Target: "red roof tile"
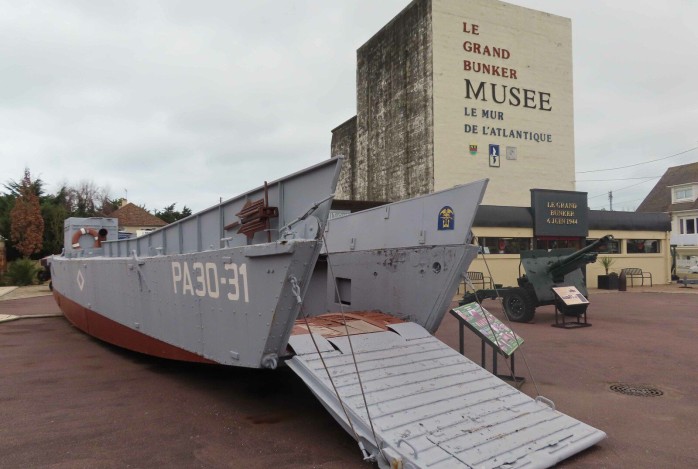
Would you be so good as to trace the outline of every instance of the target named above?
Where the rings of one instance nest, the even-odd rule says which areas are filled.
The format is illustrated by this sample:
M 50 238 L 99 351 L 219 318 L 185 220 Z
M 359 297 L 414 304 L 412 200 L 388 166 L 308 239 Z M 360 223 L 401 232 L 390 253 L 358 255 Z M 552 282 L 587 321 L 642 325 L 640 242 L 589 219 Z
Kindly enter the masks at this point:
M 153 215 L 144 209 L 135 205 L 132 203 L 128 203 L 109 215 L 110 217 L 119 219 L 119 226 L 153 227 L 161 227 L 167 225 L 167 223 L 161 219 Z
M 675 186 L 683 184 L 698 183 L 698 162 L 669 168 L 635 211 L 640 212 L 672 212 L 682 210 L 698 209 L 698 199 L 693 202 L 686 202 L 674 204 L 671 203 L 672 199 L 670 186 Z

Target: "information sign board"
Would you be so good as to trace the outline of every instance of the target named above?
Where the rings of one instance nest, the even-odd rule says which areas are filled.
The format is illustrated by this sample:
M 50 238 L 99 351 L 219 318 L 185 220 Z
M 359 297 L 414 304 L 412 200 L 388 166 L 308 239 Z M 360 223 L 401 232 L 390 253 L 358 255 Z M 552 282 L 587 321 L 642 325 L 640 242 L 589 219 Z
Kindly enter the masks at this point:
M 492 347 L 498 350 L 507 357 L 511 356 L 524 340 L 484 308 L 476 302 L 472 302 L 451 310 L 452 314 L 458 318 L 482 339 L 489 343 Z
M 571 306 L 584 304 L 588 304 L 589 302 L 585 296 L 580 293 L 576 287 L 572 286 L 565 286 L 563 287 L 553 287 L 554 293 L 563 301 L 566 306 Z

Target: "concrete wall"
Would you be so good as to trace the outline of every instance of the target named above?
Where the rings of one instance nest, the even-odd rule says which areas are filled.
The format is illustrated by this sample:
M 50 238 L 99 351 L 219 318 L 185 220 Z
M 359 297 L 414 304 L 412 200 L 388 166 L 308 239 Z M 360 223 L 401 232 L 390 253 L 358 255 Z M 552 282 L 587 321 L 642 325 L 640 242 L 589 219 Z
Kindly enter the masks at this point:
M 574 190 L 575 168 L 573 121 L 572 44 L 571 23 L 569 19 L 492 0 L 433 0 L 434 136 L 434 169 L 435 191 L 463 182 L 488 177 L 490 182 L 483 204 L 528 206 L 530 202 L 529 188 Z M 489 144 L 499 145 L 501 156 L 498 167 L 490 166 Z M 516 159 L 507 159 L 507 148 L 516 153 Z M 470 145 L 477 145 L 477 154 L 470 154 Z
M 529 188 L 574 190 L 575 162 L 574 148 L 571 23 L 569 19 L 492 0 L 415 0 L 357 51 L 357 109 L 354 151 L 340 179 L 340 198 L 359 200 L 393 201 L 416 196 L 482 178 L 490 178 L 490 184 L 484 200 L 485 204 L 527 206 L 530 200 Z M 333 155 L 352 152 L 350 128 L 354 124 L 348 121 L 333 132 Z M 490 159 L 490 145 L 499 145 L 497 159 Z M 471 144 L 477 147 L 475 154 L 471 154 Z
M 355 200 L 357 179 L 356 176 L 357 171 L 356 160 L 356 125 L 357 119 L 356 116 L 332 130 L 331 151 L 332 157 L 343 156 L 344 158 L 340 175 L 335 193 L 335 198 L 341 200 Z
M 351 175 L 344 174 L 341 178 L 352 177 L 351 184 L 341 183 L 342 187 L 354 187 L 354 200 L 394 201 L 430 193 L 434 190 L 433 161 L 432 58 L 431 0 L 415 0 L 357 51 L 357 133 L 355 166 Z

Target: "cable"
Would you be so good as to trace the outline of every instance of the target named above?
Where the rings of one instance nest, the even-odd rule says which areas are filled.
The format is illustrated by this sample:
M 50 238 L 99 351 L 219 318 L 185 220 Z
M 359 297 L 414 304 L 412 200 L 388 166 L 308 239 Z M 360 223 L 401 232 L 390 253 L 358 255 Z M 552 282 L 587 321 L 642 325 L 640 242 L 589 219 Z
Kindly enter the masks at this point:
M 524 364 L 533 383 L 537 397 L 541 396 L 540 392 L 532 372 L 528 364 L 521 342 L 519 342 L 519 336 L 514 332 L 517 341 L 518 349 L 521 353 Z M 499 299 L 500 296 L 497 288 L 486 258 L 482 250 L 481 255 L 490 277 L 495 287 L 495 291 Z M 506 318 L 509 328 L 513 330 L 511 327 L 511 321 L 508 315 L 504 309 L 504 305 L 502 303 L 502 308 L 504 311 L 504 317 Z M 514 372 L 509 365 L 508 361 L 504 361 L 509 369 L 515 382 Z M 477 297 L 477 295 L 475 295 L 479 307 L 482 308 L 481 303 Z M 493 330 L 492 331 L 493 335 L 496 337 Z M 488 320 L 488 326 L 489 324 L 489 318 Z
M 308 320 L 308 315 L 304 311 L 304 305 L 300 293 L 300 289 L 296 277 L 289 277 L 292 284 L 292 292 L 296 298 L 299 306 L 299 313 L 303 319 L 319 358 L 330 382 L 340 405 L 344 413 L 350 428 L 359 446 L 365 457 L 365 452 L 359 436 L 355 428 L 344 403 L 329 370 L 323 355 L 320 350 L 311 328 L 310 324 Z
M 645 179 L 658 178 L 662 176 L 653 176 L 651 177 L 629 177 L 613 179 L 608 179 L 576 180 L 572 181 L 575 182 L 603 182 L 618 181 L 622 181 L 636 179 Z
M 610 171 L 614 170 L 627 168 L 642 165 L 675 157 L 698 149 L 698 147 L 694 147 L 672 155 L 656 159 L 640 163 L 624 166 L 613 168 L 583 171 L 576 171 L 577 174 L 591 173 L 596 172 Z
M 623 205 L 632 204 L 636 202 L 644 200 L 646 198 L 642 197 L 644 198 L 632 199 L 634 200 L 628 200 L 614 201 L 614 205 Z M 604 206 L 596 207 L 590 207 L 591 210 L 606 210 L 606 205 L 602 205 Z M 612 210 L 615 211 L 635 211 L 633 210 Z
M 357 361 L 347 323 L 342 304 L 340 300 L 340 313 L 345 327 L 345 331 L 347 338 L 359 386 L 366 411 L 367 417 L 375 444 L 378 451 L 385 461 L 388 461 L 378 440 L 375 430 L 361 377 L 359 370 Z M 326 239 L 324 229 L 322 232 L 322 241 L 327 253 L 327 263 L 330 276 L 335 288 L 335 293 L 341 301 L 341 297 L 336 279 L 330 259 L 330 251 Z M 356 438 L 361 448 L 362 446 L 361 441 Z
M 612 189 L 613 192 L 617 192 L 626 189 L 651 181 L 651 179 L 648 179 L 648 180 L 637 183 L 618 189 Z M 608 194 L 606 191 L 605 193 L 596 195 L 594 196 L 587 197 L 587 200 L 603 196 L 607 196 Z

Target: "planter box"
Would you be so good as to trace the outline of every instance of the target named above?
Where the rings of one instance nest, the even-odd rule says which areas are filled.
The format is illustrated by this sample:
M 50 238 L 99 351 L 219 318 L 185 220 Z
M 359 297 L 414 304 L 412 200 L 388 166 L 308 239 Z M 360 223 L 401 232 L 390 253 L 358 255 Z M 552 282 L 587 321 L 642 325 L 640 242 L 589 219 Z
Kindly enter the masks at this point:
M 613 290 L 618 290 L 619 286 L 619 275 L 597 275 L 598 289 Z

